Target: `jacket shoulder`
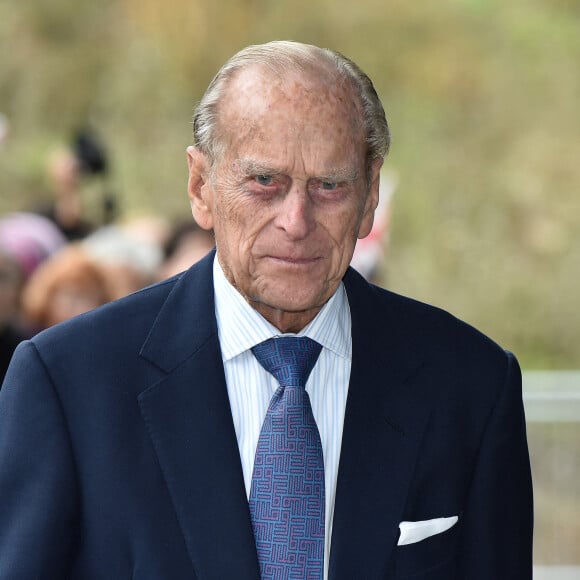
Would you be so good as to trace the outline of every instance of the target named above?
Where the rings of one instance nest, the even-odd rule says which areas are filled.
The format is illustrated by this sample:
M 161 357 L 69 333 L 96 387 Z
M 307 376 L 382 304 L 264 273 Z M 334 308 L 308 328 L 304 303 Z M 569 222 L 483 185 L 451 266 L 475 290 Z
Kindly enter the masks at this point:
M 104 347 L 112 347 L 116 342 L 128 340 L 132 334 L 141 337 L 151 326 L 157 314 L 179 278 L 171 279 L 149 286 L 132 294 L 109 303 L 43 331 L 38 334 L 31 339 L 39 351 L 51 351 L 57 348 L 67 347 L 75 349 L 75 345 L 85 349 L 92 345 L 92 349 L 100 343 Z
M 368 283 L 354 271 L 350 270 L 345 282 L 354 319 L 359 318 L 358 323 L 376 336 L 395 335 L 397 341 L 404 344 L 406 348 L 429 359 L 448 361 L 448 365 L 461 361 L 478 361 L 482 364 L 498 365 L 505 369 L 506 361 L 506 351 L 492 339 L 474 326 L 443 309 Z

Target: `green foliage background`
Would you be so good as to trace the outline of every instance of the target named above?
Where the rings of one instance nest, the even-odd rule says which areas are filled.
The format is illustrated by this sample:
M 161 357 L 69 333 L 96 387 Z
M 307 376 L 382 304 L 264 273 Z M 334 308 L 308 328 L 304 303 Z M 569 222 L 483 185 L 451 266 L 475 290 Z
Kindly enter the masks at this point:
M 191 141 L 191 110 L 219 66 L 243 45 L 285 37 L 331 47 L 355 59 L 372 77 L 385 104 L 393 135 L 393 147 L 385 169 L 397 176 L 398 186 L 393 201 L 392 229 L 384 269 L 384 284 L 398 291 L 444 307 L 478 327 L 518 354 L 525 368 L 576 368 L 580 362 L 580 115 L 580 3 L 575 0 L 434 0 L 411 2 L 404 0 L 220 0 L 25 0 L 0 0 L 0 110 L 10 119 L 11 135 L 0 151 L 0 212 L 26 207 L 45 193 L 44 168 L 47 152 L 56 143 L 65 143 L 74 129 L 88 122 L 95 126 L 106 143 L 113 161 L 112 181 L 126 213 L 151 212 L 173 217 L 187 215 L 185 148 Z

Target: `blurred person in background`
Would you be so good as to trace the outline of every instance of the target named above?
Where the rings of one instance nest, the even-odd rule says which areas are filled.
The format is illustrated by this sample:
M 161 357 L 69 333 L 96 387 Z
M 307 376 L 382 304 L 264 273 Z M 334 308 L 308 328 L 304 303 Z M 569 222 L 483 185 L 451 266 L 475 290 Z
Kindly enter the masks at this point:
M 43 261 L 65 245 L 66 241 L 57 228 L 47 219 L 31 213 L 12 213 L 0 218 L 0 385 L 14 350 L 20 341 L 30 336 L 30 331 L 23 322 L 21 310 L 21 294 L 27 280 Z
M 23 274 L 18 265 L 9 254 L 5 253 L 0 246 L 0 386 L 3 380 L 11 358 L 16 346 L 26 337 L 20 328 L 19 313 L 20 294 L 23 282 Z
M 155 280 L 155 273 L 162 259 L 162 251 L 157 236 L 159 232 L 140 227 L 131 222 L 104 226 L 96 230 L 81 242 L 84 249 L 93 259 L 113 274 L 119 293 L 123 296 L 136 291 L 151 283 Z
M 27 281 L 22 296 L 22 316 L 29 326 L 37 331 L 45 329 L 102 305 L 121 296 L 122 292 L 118 287 L 118 282 L 113 273 L 98 263 L 78 244 L 70 244 L 52 256 L 37 268 Z
M 212 232 L 202 229 L 193 220 L 188 221 L 175 224 L 173 230 L 163 248 L 164 252 L 163 260 L 158 269 L 156 278 L 159 280 L 163 280 L 180 273 L 187 269 L 206 255 L 215 246 L 215 242 Z
M 42 262 L 58 250 L 66 245 L 67 241 L 58 228 L 48 219 L 34 213 L 22 212 L 16 212 L 0 217 L 0 247 L 16 261 L 26 280 Z
M 215 235 L 216 249 L 185 272 L 46 331 L 18 346 L 0 394 L 0 578 L 102 578 L 250 580 L 530 580 L 532 576 L 532 486 L 517 358 L 476 330 L 443 311 L 377 287 L 349 267 L 357 239 L 370 235 L 379 199 L 380 171 L 391 141 L 383 107 L 370 79 L 355 63 L 336 52 L 295 42 L 273 42 L 243 49 L 220 69 L 194 113 L 194 145 L 187 148 L 189 201 L 197 224 Z
M 47 164 L 47 174 L 52 198 L 49 203 L 39 206 L 35 211 L 53 221 L 69 241 L 76 241 L 84 238 L 93 231 L 98 224 L 112 222 L 116 214 L 115 198 L 105 189 L 103 193 L 103 214 L 101 218 L 94 220 L 87 219 L 83 197 L 83 186 L 86 179 L 107 178 L 109 163 L 104 147 L 93 131 L 85 128 L 80 130 L 75 134 L 69 147 L 57 149 L 50 154 Z

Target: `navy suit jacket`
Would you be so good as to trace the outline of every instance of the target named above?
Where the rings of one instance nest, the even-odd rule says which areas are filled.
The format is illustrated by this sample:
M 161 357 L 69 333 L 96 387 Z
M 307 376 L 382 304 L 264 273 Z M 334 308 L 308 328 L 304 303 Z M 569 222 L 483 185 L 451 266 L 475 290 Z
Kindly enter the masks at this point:
M 0 580 L 70 579 L 79 580 L 259 580 L 259 571 L 235 433 L 227 393 L 214 312 L 211 254 L 186 273 L 41 333 L 18 348 L 0 394 Z M 413 579 L 418 580 L 527 580 L 531 578 L 532 493 L 519 370 L 514 358 L 478 332 L 448 314 L 368 284 L 351 269 L 344 278 L 352 317 L 353 357 L 338 478 L 329 572 L 331 580 Z M 450 530 L 413 544 L 398 546 L 399 522 L 456 516 L 460 519 Z

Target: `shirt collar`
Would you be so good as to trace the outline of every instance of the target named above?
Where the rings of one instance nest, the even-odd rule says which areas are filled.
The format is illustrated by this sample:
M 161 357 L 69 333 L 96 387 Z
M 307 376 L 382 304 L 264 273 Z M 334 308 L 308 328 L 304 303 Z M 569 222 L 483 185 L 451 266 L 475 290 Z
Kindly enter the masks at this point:
M 255 310 L 230 283 L 225 276 L 216 255 L 213 268 L 216 317 L 223 362 L 228 361 L 266 340 L 283 334 Z M 336 291 L 317 315 L 298 335 L 311 338 L 339 356 L 351 359 L 351 317 L 344 285 L 341 283 Z

